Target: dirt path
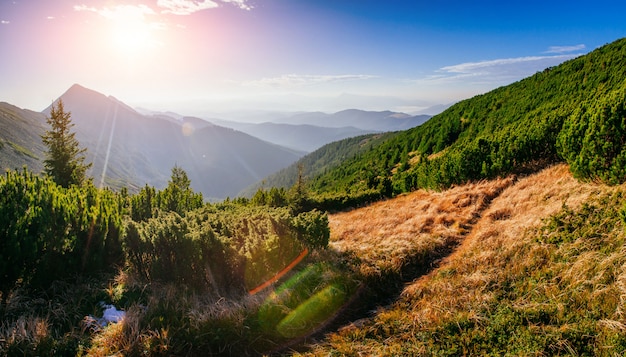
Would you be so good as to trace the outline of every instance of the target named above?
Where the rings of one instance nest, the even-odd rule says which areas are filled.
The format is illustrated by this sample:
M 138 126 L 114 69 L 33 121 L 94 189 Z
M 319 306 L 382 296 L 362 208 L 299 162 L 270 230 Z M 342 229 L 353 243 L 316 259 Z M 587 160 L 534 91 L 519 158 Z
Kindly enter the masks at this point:
M 359 258 L 361 264 L 358 268 L 363 276 L 376 279 L 389 275 L 398 275 L 402 283 L 415 279 L 419 275 L 432 268 L 432 263 L 448 255 L 471 231 L 493 200 L 499 196 L 503 190 L 515 184 L 516 176 L 458 186 L 442 192 L 438 192 L 421 190 L 389 200 L 376 203 L 368 207 L 331 215 L 329 221 L 331 232 L 331 247 L 341 253 L 353 255 Z

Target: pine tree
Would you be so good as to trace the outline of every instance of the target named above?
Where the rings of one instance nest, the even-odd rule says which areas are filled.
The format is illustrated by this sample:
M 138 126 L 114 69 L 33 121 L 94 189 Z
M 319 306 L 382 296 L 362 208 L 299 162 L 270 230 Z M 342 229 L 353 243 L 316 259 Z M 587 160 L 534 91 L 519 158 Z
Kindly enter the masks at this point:
M 191 182 L 186 173 L 181 167 L 175 165 L 172 169 L 171 179 L 168 182 L 168 186 L 158 194 L 161 196 L 161 203 L 160 208 L 167 211 L 174 211 L 183 216 L 188 211 L 199 208 L 203 205 L 203 197 L 201 193 L 194 193 L 190 186 Z
M 75 133 L 69 130 L 75 125 L 71 121 L 71 112 L 65 112 L 62 100 L 59 100 L 56 105 L 52 105 L 50 116 L 46 119 L 51 128 L 42 136 L 42 141 L 48 148 L 47 157 L 44 162 L 46 173 L 53 178 L 56 183 L 66 188 L 74 184 L 81 185 L 85 179 L 85 172 L 92 164 L 84 164 L 85 159 L 84 155 L 86 148 L 80 148 L 78 140 L 75 137 Z
M 296 214 L 307 211 L 309 207 L 309 198 L 304 175 L 304 168 L 303 164 L 298 164 L 298 174 L 296 182 L 290 191 L 290 204 L 292 212 Z

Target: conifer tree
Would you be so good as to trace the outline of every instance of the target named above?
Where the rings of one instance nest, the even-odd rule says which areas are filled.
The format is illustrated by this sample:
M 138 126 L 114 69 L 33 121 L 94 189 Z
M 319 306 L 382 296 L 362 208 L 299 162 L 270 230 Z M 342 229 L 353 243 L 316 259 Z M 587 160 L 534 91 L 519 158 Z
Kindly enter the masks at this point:
M 290 196 L 290 203 L 291 209 L 294 214 L 298 214 L 304 212 L 308 210 L 309 200 L 304 174 L 304 168 L 303 164 L 298 164 L 298 172 L 297 181 L 291 189 Z
M 161 201 L 160 208 L 167 211 L 174 211 L 183 216 L 188 211 L 201 207 L 203 204 L 203 197 L 201 193 L 194 193 L 190 186 L 191 182 L 186 173 L 181 167 L 175 165 L 172 169 L 171 177 L 166 188 L 159 193 Z
M 48 147 L 47 156 L 44 162 L 46 173 L 53 178 L 56 183 L 66 188 L 74 184 L 78 185 L 82 184 L 85 178 L 85 172 L 92 164 L 84 164 L 86 148 L 80 148 L 78 140 L 75 137 L 75 133 L 69 130 L 75 125 L 71 121 L 71 113 L 65 111 L 62 100 L 58 100 L 56 107 L 53 103 L 47 122 L 50 126 L 50 130 L 46 131 L 42 138 L 43 143 Z

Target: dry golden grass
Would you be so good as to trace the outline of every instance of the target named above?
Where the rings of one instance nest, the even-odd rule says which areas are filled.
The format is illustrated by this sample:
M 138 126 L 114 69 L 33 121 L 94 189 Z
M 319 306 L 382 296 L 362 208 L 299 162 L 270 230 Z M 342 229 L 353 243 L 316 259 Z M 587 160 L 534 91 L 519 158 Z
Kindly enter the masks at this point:
M 41 317 L 23 316 L 13 322 L 3 322 L 0 325 L 0 352 L 2 352 L 2 345 L 4 344 L 9 345 L 20 344 L 28 346 L 36 346 L 45 339 L 50 338 L 50 329 L 49 322 Z
M 446 349 L 445 344 L 454 341 L 455 355 L 485 354 L 485 340 L 476 344 L 473 339 L 491 338 L 484 326 L 507 326 L 506 318 L 513 316 L 527 316 L 528 321 L 517 333 L 526 335 L 517 339 L 508 335 L 494 335 L 519 341 L 519 346 L 533 346 L 534 341 L 547 344 L 551 353 L 579 355 L 573 343 L 585 346 L 585 342 L 574 342 L 563 336 L 584 336 L 575 338 L 593 338 L 591 349 L 611 356 L 616 337 L 626 331 L 626 249 L 617 248 L 608 253 L 588 247 L 594 240 L 580 240 L 559 246 L 538 241 L 545 219 L 562 211 L 565 206 L 575 210 L 590 199 L 602 194 L 610 194 L 626 188 L 583 183 L 573 179 L 566 165 L 557 165 L 515 182 L 509 179 L 457 187 L 441 193 L 419 192 L 362 209 L 330 216 L 333 245 L 339 250 L 352 251 L 369 265 L 378 267 L 390 263 L 384 258 L 401 256 L 423 242 L 444 239 L 457 240 L 460 245 L 432 271 L 406 287 L 398 301 L 388 308 L 382 309 L 374 317 L 358 325 L 348 326 L 329 336 L 323 344 L 315 346 L 309 354 L 318 356 L 335 355 L 432 355 L 432 348 Z M 580 312 L 589 310 L 606 317 L 596 320 L 575 320 Z M 609 232 L 619 242 L 625 234 L 621 225 Z M 601 332 L 601 336 L 594 337 L 578 331 L 585 328 Z M 517 350 L 516 355 L 542 355 L 541 348 L 538 352 Z M 509 300 L 504 307 L 499 300 L 504 297 Z M 498 347 L 510 351 L 507 342 Z M 503 322 L 493 322 L 494 317 L 503 318 Z
M 515 177 L 482 182 L 456 187 L 444 192 L 437 192 L 420 190 L 394 199 L 380 202 L 364 208 L 328 216 L 331 230 L 331 246 L 341 252 L 354 254 L 361 259 L 361 273 L 369 275 L 384 271 L 398 271 L 406 261 L 422 254 L 429 254 L 456 244 L 470 231 L 491 200 L 499 195 L 502 190 L 514 183 Z
M 574 209 L 591 196 L 610 189 L 609 187 L 581 183 L 573 178 L 565 165 L 558 165 L 521 180 L 515 185 L 506 190 L 485 210 L 483 219 L 479 220 L 472 231 L 456 251 L 447 258 L 441 269 L 437 270 L 408 286 L 403 293 L 404 299 L 417 308 L 413 311 L 423 320 L 424 314 L 434 321 L 446 316 L 446 312 L 476 304 L 486 304 L 494 298 L 492 285 L 504 280 L 504 275 L 520 275 L 535 263 L 525 258 L 540 259 L 546 255 L 541 252 L 546 248 L 539 245 L 528 246 L 526 231 L 541 225 L 543 219 L 558 212 L 565 205 Z M 456 279 L 444 279 L 440 277 L 453 273 Z M 524 264 L 511 265 L 510 262 L 520 262 Z M 422 310 L 419 306 L 429 306 Z M 518 256 L 525 252 L 525 257 Z

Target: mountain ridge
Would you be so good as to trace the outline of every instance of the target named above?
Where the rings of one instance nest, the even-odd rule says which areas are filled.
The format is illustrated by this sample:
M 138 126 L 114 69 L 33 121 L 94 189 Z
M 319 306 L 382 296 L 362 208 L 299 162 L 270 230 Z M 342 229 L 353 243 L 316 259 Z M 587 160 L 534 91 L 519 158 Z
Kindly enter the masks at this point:
M 263 141 L 242 132 L 208 123 L 202 127 L 194 127 L 199 121 L 189 118 L 168 120 L 162 117 L 147 117 L 114 97 L 105 95 L 75 83 L 55 101 L 63 100 L 66 111 L 70 112 L 74 130 L 81 146 L 87 148 L 85 161 L 94 163 L 87 175 L 94 178 L 95 183 L 116 188 L 126 187 L 133 192 L 146 184 L 160 188 L 166 186 L 172 167 L 177 165 L 186 170 L 192 182 L 193 189 L 204 194 L 207 199 L 218 200 L 235 195 L 244 187 L 297 160 L 302 154 L 296 151 Z M 15 134 L 12 124 L 18 122 L 16 118 L 21 118 L 20 113 L 29 113 L 28 120 L 38 130 L 31 130 L 27 141 L 38 143 L 30 161 L 11 155 L 1 166 L 6 169 L 13 169 L 25 164 L 37 172 L 41 170 L 45 149 L 41 143 L 40 135 L 46 130 L 45 119 L 50 110 L 50 105 L 39 114 L 5 108 L 3 125 L 7 128 L 2 138 Z

